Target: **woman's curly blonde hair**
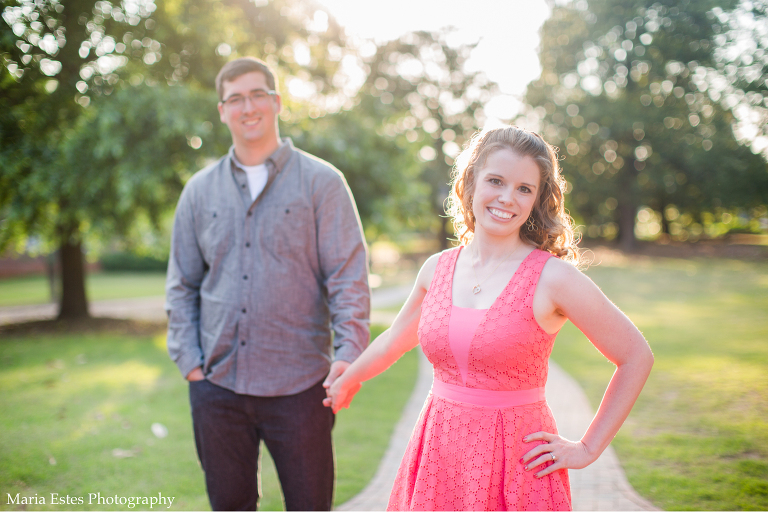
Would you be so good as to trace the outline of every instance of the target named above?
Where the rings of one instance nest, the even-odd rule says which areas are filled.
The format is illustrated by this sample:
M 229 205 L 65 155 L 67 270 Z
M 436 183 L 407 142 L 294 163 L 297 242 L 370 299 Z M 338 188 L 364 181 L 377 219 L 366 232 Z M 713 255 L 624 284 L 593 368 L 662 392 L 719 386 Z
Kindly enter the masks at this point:
M 451 189 L 446 210 L 451 217 L 460 243 L 466 246 L 474 236 L 475 222 L 472 206 L 476 178 L 491 153 L 501 149 L 508 149 L 521 156 L 530 156 L 539 167 L 541 179 L 538 196 L 528 220 L 520 229 L 520 236 L 522 240 L 576 265 L 580 264 L 580 252 L 577 246 L 579 236 L 574 232 L 573 221 L 564 207 L 565 180 L 561 175 L 557 150 L 536 133 L 513 126 L 506 126 L 475 134 L 456 161 L 452 174 Z

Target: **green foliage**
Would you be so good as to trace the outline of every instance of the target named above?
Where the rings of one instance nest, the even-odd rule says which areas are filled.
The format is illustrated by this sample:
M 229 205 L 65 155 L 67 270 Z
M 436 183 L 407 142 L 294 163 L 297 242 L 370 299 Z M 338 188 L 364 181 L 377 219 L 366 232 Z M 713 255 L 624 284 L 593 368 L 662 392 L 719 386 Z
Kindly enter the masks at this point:
M 136 222 L 142 219 L 158 229 L 162 215 L 176 201 L 185 180 L 191 175 L 191 171 L 205 163 L 201 136 L 206 136 L 208 155 L 226 146 L 210 132 L 219 125 L 215 109 L 190 109 L 189 105 L 204 103 L 215 105 L 215 96 L 180 87 L 151 87 L 141 85 L 118 90 L 111 95 L 97 97 L 70 126 L 63 127 L 56 151 L 48 160 L 37 161 L 34 172 L 25 171 L 9 178 L 14 182 L 17 193 L 6 206 L 0 244 L 25 242 L 31 235 L 57 241 L 65 227 L 69 228 L 69 236 L 109 237 L 129 234 Z
M 150 15 L 153 4 L 136 4 L 134 9 L 111 6 L 107 1 L 75 0 L 70 2 L 43 1 L 39 2 L 3 1 L 0 46 L 0 85 L 3 115 L 0 119 L 0 139 L 3 148 L 0 154 L 0 183 L 7 185 L 0 194 L 0 213 L 3 219 L 0 248 L 12 243 L 22 247 L 29 234 L 36 234 L 49 241 L 49 250 L 61 243 L 80 238 L 81 223 L 79 175 L 68 168 L 64 147 L 91 99 L 82 93 L 89 89 L 101 94 L 109 94 L 120 78 L 115 71 L 129 61 L 123 53 L 134 37 L 145 37 L 145 25 L 139 23 Z
M 349 110 L 323 116 L 302 116 L 300 121 L 286 122 L 286 133 L 292 136 L 297 146 L 331 162 L 344 173 L 354 194 L 367 236 L 372 239 L 380 234 L 395 234 L 402 231 L 431 231 L 443 246 L 447 246 L 451 233 L 445 221 L 444 201 L 448 195 L 451 167 L 466 140 L 484 121 L 482 105 L 496 88 L 481 72 L 468 73 L 463 69 L 473 47 L 466 45 L 455 47 L 447 44 L 447 33 L 414 32 L 380 45 L 371 57 L 363 60 L 370 72 Z
M 147 271 L 164 272 L 167 270 L 168 260 L 150 256 L 142 256 L 127 252 L 115 252 L 104 254 L 100 259 L 101 266 L 104 271 Z
M 754 130 L 754 135 L 741 134 L 747 139 L 762 137 L 762 145 L 753 144 L 753 149 L 768 157 L 768 84 L 765 79 L 768 74 L 768 25 L 765 21 L 768 17 L 768 0 L 741 1 L 737 8 L 730 12 L 725 12 L 720 9 L 713 9 L 719 20 L 727 25 L 728 30 L 716 36 L 718 58 L 717 69 L 738 95 L 729 99 L 729 104 L 739 104 L 741 108 L 735 109 L 738 120 L 736 130 L 740 132 L 745 120 L 751 118 L 747 132 Z
M 768 264 L 729 260 L 635 259 L 594 266 L 586 272 L 634 322 L 646 337 L 654 353 L 656 362 L 647 384 L 613 444 L 634 488 L 663 510 L 766 510 L 768 499 L 765 489 L 765 471 L 768 464 L 768 357 L 766 313 L 768 309 Z M 555 344 L 553 358 L 583 386 L 594 408 L 598 407 L 614 369 L 571 324 L 566 325 Z
M 3 1 L 0 43 L 0 85 L 5 113 L 0 119 L 0 182 L 5 186 L 0 194 L 0 251 L 10 244 L 22 251 L 32 235 L 40 241 L 39 246 L 45 252 L 58 247 L 63 269 L 60 314 L 67 317 L 80 317 L 88 315 L 81 250 L 83 235 L 90 232 L 91 224 L 105 219 L 98 213 L 109 209 L 104 205 L 96 205 L 105 177 L 92 178 L 97 168 L 71 152 L 73 140 L 82 139 L 84 125 L 95 122 L 93 110 L 87 111 L 92 99 L 86 92 L 96 96 L 110 95 L 121 81 L 131 62 L 129 49 L 146 48 L 149 53 L 137 61 L 152 64 L 159 43 L 146 35 L 152 24 L 147 22 L 155 3 L 135 3 L 115 6 L 103 1 L 79 0 L 63 3 L 53 0 L 34 1 Z M 125 215 L 110 218 L 116 226 L 124 225 Z M 136 201 L 137 196 L 121 196 L 124 202 Z
M 290 0 L 273 0 L 269 2 L 256 2 L 249 0 L 180 0 L 159 2 L 152 16 L 153 35 L 163 46 L 156 51 L 160 57 L 155 64 L 140 72 L 157 80 L 172 83 L 191 83 L 213 90 L 215 76 L 224 63 L 238 56 L 253 56 L 263 59 L 286 81 L 296 77 L 312 82 L 319 96 L 327 95 L 336 91 L 334 79 L 341 65 L 341 57 L 346 51 L 346 41 L 343 29 L 319 7 L 313 3 Z M 299 49 L 308 53 L 308 60 L 296 53 Z
M 729 100 L 734 91 L 723 89 L 717 69 L 716 38 L 729 27 L 717 19 L 712 8 L 733 9 L 735 2 L 683 2 L 639 0 L 594 0 L 579 2 L 556 7 L 542 30 L 541 60 L 544 70 L 540 79 L 530 84 L 526 98 L 540 122 L 542 132 L 550 142 L 559 145 L 565 157 L 563 166 L 566 177 L 574 186 L 569 205 L 590 227 L 589 236 L 619 237 L 632 246 L 636 211 L 643 204 L 663 213 L 670 204 L 700 223 L 702 213 L 725 208 L 756 208 L 768 202 L 768 169 L 764 160 L 736 141 L 732 129 L 734 118 Z
M 358 109 L 367 117 L 382 120 L 377 134 L 395 141 L 399 147 L 409 147 L 421 163 L 422 170 L 417 179 L 426 189 L 425 199 L 431 210 L 431 228 L 442 247 L 446 247 L 452 234 L 445 221 L 444 201 L 448 197 L 451 168 L 464 143 L 486 121 L 481 107 L 497 88 L 482 72 L 468 72 L 464 69 L 473 45 L 450 46 L 447 41 L 448 34 L 417 31 L 379 46 L 376 52 L 366 63 L 371 70 L 360 92 Z M 409 175 L 404 177 L 415 182 Z
M 369 237 L 406 230 L 433 230 L 445 245 L 448 234 L 442 216 L 450 168 L 466 134 L 483 122 L 480 106 L 494 88 L 481 74 L 463 72 L 471 47 L 449 47 L 445 34 L 415 33 L 384 45 L 362 64 L 372 70 L 356 99 L 350 98 L 340 71 L 343 58 L 359 56 L 348 46 L 341 26 L 311 3 L 281 0 L 266 3 L 243 0 L 184 0 L 126 5 L 94 0 L 24 2 L 20 0 L 3 2 L 0 45 L 2 99 L 0 105 L 0 249 L 11 246 L 20 251 L 33 241 L 44 253 L 67 245 L 75 255 L 84 239 L 92 250 L 120 236 L 129 251 L 156 247 L 180 190 L 191 174 L 225 152 L 230 140 L 215 111 L 214 77 L 224 62 L 240 55 L 255 55 L 274 67 L 283 83 L 300 79 L 313 94 L 309 100 L 285 98 L 284 131 L 295 138 L 297 146 L 330 161 L 344 172 L 354 193 Z M 64 275 L 78 275 L 67 268 Z
M 261 55 L 287 79 L 311 80 L 318 94 L 331 94 L 344 46 L 343 30 L 311 4 L 279 0 L 262 5 L 245 0 L 117 3 L 99 0 L 41 1 L 3 1 L 0 28 L 0 220 L 0 251 L 11 245 L 20 253 L 33 241 L 42 253 L 59 248 L 63 269 L 61 315 L 87 316 L 87 303 L 84 290 L 81 247 L 84 239 L 125 237 L 132 246 L 149 231 L 160 232 L 161 218 L 174 206 L 183 182 L 212 157 L 218 157 L 229 143 L 215 111 L 214 77 L 225 61 L 236 55 Z M 294 55 L 294 49 L 309 52 L 309 63 Z
M 430 224 L 424 221 L 432 216 L 427 200 L 428 190 L 419 180 L 421 168 L 415 155 L 417 148 L 404 140 L 396 140 L 379 133 L 379 123 L 356 108 L 315 119 L 305 118 L 288 126 L 284 132 L 291 137 L 296 146 L 333 164 L 344 174 L 356 201 L 367 239 L 373 240 L 383 233 L 394 234 L 403 231 L 423 230 Z

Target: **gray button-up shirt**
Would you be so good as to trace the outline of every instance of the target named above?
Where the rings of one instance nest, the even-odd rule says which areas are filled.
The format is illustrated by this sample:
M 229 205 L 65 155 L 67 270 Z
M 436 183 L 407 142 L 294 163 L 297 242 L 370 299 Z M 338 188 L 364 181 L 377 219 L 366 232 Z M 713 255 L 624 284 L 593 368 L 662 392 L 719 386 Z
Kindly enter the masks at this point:
M 367 250 L 354 201 L 342 174 L 327 163 L 294 148 L 290 139 L 284 139 L 280 147 L 266 162 L 269 173 L 267 185 L 255 201 L 251 201 L 246 174 L 233 162 L 233 152 L 194 175 L 183 189 L 175 215 L 166 288 L 166 308 L 169 318 L 168 351 L 184 376 L 200 365 L 209 381 L 242 394 L 261 396 L 291 395 L 306 390 L 327 375 L 332 358 L 352 362 L 363 351 L 369 340 L 370 291 L 367 280 Z

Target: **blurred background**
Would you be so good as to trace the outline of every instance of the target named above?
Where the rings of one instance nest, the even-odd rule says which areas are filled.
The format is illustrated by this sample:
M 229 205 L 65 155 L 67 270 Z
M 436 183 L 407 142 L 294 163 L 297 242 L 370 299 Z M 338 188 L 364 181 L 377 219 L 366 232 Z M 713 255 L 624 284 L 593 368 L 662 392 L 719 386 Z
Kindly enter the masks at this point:
M 61 302 L 61 316 L 85 315 L 84 261 L 104 269 L 163 268 L 168 249 L 169 226 L 179 193 L 189 176 L 225 152 L 231 141 L 217 114 L 213 79 L 224 62 L 243 54 L 261 57 L 277 70 L 286 107 L 281 116 L 281 133 L 300 147 L 333 163 L 344 173 L 356 198 L 368 242 L 401 252 L 428 252 L 447 247 L 454 234 L 443 209 L 454 159 L 474 130 L 508 122 L 538 131 L 559 148 L 568 185 L 567 205 L 587 243 L 613 243 L 630 252 L 645 243 L 708 243 L 726 240 L 760 244 L 768 230 L 768 72 L 768 21 L 765 1 L 702 1 L 600 0 L 516 2 L 483 1 L 469 8 L 462 2 L 389 2 L 385 5 L 349 1 L 243 0 L 4 1 L 2 10 L 0 134 L 0 244 L 4 276 L 34 268 L 51 276 L 53 299 Z M 18 256 L 37 258 L 37 267 Z
M 410 284 L 424 257 L 453 243 L 454 233 L 443 209 L 454 160 L 474 131 L 508 122 L 537 131 L 559 149 L 567 186 L 566 204 L 595 263 L 587 272 L 644 332 L 657 356 L 653 375 L 614 444 L 632 485 L 657 507 L 673 509 L 764 509 L 768 507 L 768 197 L 768 0 L 391 0 L 384 2 L 337 0 L 1 0 L 0 13 L 0 273 L 0 409 L 0 486 L 4 492 L 91 492 L 95 484 L 119 492 L 148 492 L 173 473 L 182 508 L 207 508 L 192 443 L 184 385 L 165 353 L 161 307 L 172 217 L 182 187 L 195 172 L 223 155 L 232 141 L 216 110 L 215 75 L 224 63 L 238 56 L 259 56 L 276 70 L 284 104 L 279 130 L 300 148 L 327 160 L 343 172 L 354 195 L 371 250 L 371 287 L 385 289 Z M 372 395 L 340 423 L 338 504 L 357 493 L 370 479 L 415 379 L 416 357 L 411 353 L 391 376 L 366 388 Z M 595 408 L 613 369 L 572 326 L 565 327 L 552 355 L 584 388 Z M 100 323 L 108 301 L 135 298 L 123 311 L 149 306 L 160 316 L 156 324 Z M 91 322 L 73 331 L 19 320 L 42 317 Z M 43 315 L 24 317 L 18 307 L 47 306 Z M 264 503 L 266 508 L 280 508 L 279 488 Z M 398 305 L 391 304 L 380 318 L 392 317 Z M 264 488 L 278 488 L 273 474 Z

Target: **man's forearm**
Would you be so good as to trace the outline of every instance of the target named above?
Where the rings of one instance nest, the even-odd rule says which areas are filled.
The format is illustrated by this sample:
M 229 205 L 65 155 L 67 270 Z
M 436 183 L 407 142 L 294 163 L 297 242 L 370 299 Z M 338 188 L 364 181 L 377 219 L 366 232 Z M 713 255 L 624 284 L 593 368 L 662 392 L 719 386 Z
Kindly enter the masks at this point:
M 172 251 L 166 286 L 166 310 L 168 314 L 168 328 L 167 343 L 169 354 L 185 377 L 195 368 L 203 365 L 203 354 L 200 343 L 200 293 L 198 284 L 184 277 L 181 271 Z
M 169 321 L 167 343 L 169 354 L 185 378 L 194 368 L 202 366 L 204 357 L 200 342 L 200 288 L 205 270 L 205 263 L 197 242 L 194 220 L 192 193 L 185 187 L 176 210 L 171 238 L 171 247 L 166 285 L 166 309 Z
M 171 358 L 176 364 L 183 376 L 187 376 L 193 369 L 202 366 L 204 362 L 204 356 L 200 345 L 199 330 L 199 312 L 196 319 L 189 311 L 185 312 L 181 308 L 169 310 L 169 323 L 167 341 L 168 351 Z
M 334 346 L 337 360 L 352 362 L 361 354 L 369 343 L 370 291 L 368 283 L 368 253 L 362 230 L 351 193 L 342 177 L 339 181 L 333 182 L 322 196 L 324 202 L 318 209 L 318 234 L 320 262 L 325 280 L 332 325 L 335 333 Z

